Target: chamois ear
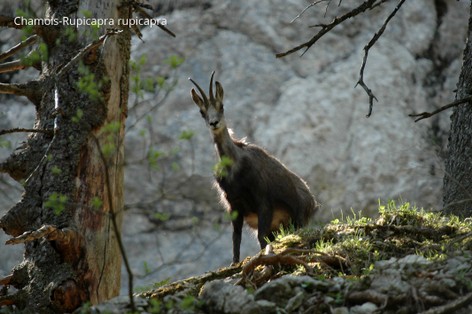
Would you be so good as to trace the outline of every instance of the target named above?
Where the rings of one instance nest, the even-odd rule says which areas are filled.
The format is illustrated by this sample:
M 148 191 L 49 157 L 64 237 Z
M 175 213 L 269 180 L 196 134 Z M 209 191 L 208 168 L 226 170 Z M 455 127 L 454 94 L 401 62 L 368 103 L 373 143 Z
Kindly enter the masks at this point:
M 223 102 L 223 99 L 224 93 L 222 85 L 221 86 L 220 82 L 216 81 L 215 86 L 216 84 L 216 94 L 215 96 L 217 101 L 221 103 Z
M 199 96 L 195 90 L 195 89 L 192 88 L 191 92 L 191 96 L 196 105 L 202 110 L 206 108 L 205 107 L 203 99 Z

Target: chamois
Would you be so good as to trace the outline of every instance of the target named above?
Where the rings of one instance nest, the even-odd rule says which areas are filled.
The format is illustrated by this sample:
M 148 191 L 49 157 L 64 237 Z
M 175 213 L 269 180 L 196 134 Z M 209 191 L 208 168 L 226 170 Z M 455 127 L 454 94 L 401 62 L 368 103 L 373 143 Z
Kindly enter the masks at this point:
M 239 262 L 242 230 L 244 220 L 251 228 L 257 229 L 257 237 L 262 250 L 266 247 L 266 237 L 274 241 L 273 231 L 277 231 L 281 224 L 286 228 L 291 222 L 296 228 L 306 225 L 318 208 L 318 204 L 314 199 L 306 183 L 299 177 L 285 167 L 282 163 L 258 146 L 233 138 L 227 127 L 224 116 L 223 96 L 224 94 L 222 85 L 216 80 L 215 85 L 217 93 L 213 94 L 214 70 L 210 78 L 209 98 L 198 84 L 190 78 L 189 79 L 199 91 L 201 96 L 192 88 L 191 96 L 212 134 L 216 149 L 223 171 L 215 173 L 217 185 L 221 195 L 221 199 L 232 218 L 233 232 L 233 264 Z

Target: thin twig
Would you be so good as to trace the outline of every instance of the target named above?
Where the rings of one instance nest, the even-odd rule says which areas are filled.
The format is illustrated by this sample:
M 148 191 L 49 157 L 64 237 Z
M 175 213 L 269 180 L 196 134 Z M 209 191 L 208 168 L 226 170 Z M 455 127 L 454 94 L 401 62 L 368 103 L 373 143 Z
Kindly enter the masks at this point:
M 140 121 L 147 117 L 151 113 L 164 103 L 176 85 L 177 85 L 178 81 L 175 79 L 171 84 L 170 88 L 166 90 L 164 95 L 161 100 L 152 105 L 150 109 L 145 111 L 144 113 L 139 116 L 136 113 L 136 116 L 135 121 L 128 126 L 127 127 L 126 133 L 133 129 Z M 157 95 L 155 95 L 153 100 L 157 99 Z M 147 100 L 144 101 L 151 101 L 151 99 Z M 136 107 L 132 107 L 131 110 L 135 108 Z
M 305 12 L 310 8 L 324 1 L 327 1 L 325 0 L 317 0 L 319 1 L 315 1 L 308 5 L 294 18 L 289 22 L 292 23 L 303 15 L 304 13 Z
M 369 96 L 369 110 L 366 116 L 367 118 L 371 116 L 373 107 L 373 100 L 378 101 L 376 97 L 368 86 L 364 83 L 364 72 L 366 64 L 369 51 L 372 47 L 382 35 L 385 30 L 387 25 L 390 21 L 396 14 L 399 10 L 405 1 L 406 0 L 400 0 L 400 1 L 395 8 L 390 14 L 385 21 L 381 27 L 374 35 L 367 45 L 363 48 L 364 52 L 364 55 L 360 71 L 359 78 L 358 82 L 355 84 L 361 86 Z
M 97 137 L 93 135 L 93 139 L 97 147 L 105 172 L 104 171 L 105 179 L 105 183 L 107 191 L 107 195 L 109 207 L 109 215 L 113 226 L 113 230 L 123 259 L 128 276 L 128 291 L 130 302 L 131 311 L 133 312 L 136 310 L 134 301 L 133 292 L 133 275 L 122 239 L 121 234 L 119 231 L 118 226 L 116 219 L 116 214 L 115 210 L 112 196 L 110 174 L 109 174 L 107 161 Z
M 122 32 L 122 30 L 112 29 L 108 29 L 106 33 L 98 38 L 98 39 L 89 44 L 82 49 L 65 65 L 62 68 L 57 74 L 56 77 L 60 80 L 61 76 L 68 72 L 71 67 L 82 58 L 85 54 L 91 50 L 96 48 L 103 44 L 108 37 L 114 35 L 118 34 Z
M 472 96 L 468 97 L 464 98 L 453 102 L 441 107 L 438 109 L 432 112 L 424 112 L 416 114 L 409 114 L 410 117 L 418 118 L 414 121 L 416 122 L 420 121 L 420 120 L 428 118 L 441 112 L 450 108 L 455 107 L 468 102 L 472 101 Z
M 141 8 L 142 6 L 142 4 L 137 3 L 133 1 L 132 6 L 134 10 L 140 14 L 145 18 L 149 20 L 151 20 L 154 18 L 151 16 Z M 159 23 L 157 23 L 157 25 L 158 27 L 169 35 L 175 38 L 177 36 L 172 31 L 165 26 Z
M 125 5 L 129 6 L 133 11 L 138 13 L 145 18 L 149 20 L 151 20 L 154 18 L 142 9 L 145 8 L 143 9 L 153 10 L 153 8 L 149 5 L 132 0 L 128 0 L 130 1 L 125 1 L 124 4 Z M 174 33 L 165 26 L 157 22 L 157 26 L 162 30 L 168 34 L 173 37 L 176 37 L 175 33 Z M 140 39 L 141 39 L 142 36 L 138 28 L 135 29 L 133 29 Z

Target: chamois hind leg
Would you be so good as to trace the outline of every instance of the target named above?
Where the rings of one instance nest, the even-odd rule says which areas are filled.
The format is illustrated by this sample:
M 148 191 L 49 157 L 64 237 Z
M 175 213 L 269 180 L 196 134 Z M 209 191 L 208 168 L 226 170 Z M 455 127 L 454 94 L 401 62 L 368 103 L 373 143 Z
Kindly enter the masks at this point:
M 243 216 L 238 213 L 237 217 L 232 220 L 233 230 L 232 238 L 233 244 L 233 263 L 231 264 L 235 264 L 239 262 L 240 256 L 240 247 L 242 234 L 243 220 Z
M 267 242 L 266 238 L 269 238 L 269 241 L 273 241 L 275 239 L 274 236 L 271 231 L 271 226 L 273 217 L 273 213 L 269 206 L 264 206 L 259 210 L 258 215 L 258 235 L 257 235 L 260 245 L 261 249 L 265 248 L 267 244 Z

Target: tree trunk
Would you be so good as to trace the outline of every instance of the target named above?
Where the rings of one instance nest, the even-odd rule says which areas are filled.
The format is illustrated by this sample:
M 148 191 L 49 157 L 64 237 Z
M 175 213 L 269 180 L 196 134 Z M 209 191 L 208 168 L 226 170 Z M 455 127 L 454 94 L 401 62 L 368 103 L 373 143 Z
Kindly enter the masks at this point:
M 38 313 L 59 312 L 71 312 L 85 302 L 97 303 L 118 295 L 120 287 L 121 256 L 112 219 L 116 218 L 117 226 L 121 228 L 123 204 L 123 142 L 128 92 L 128 64 L 130 52 L 130 31 L 124 28 L 121 33 L 96 39 L 106 31 L 106 25 L 96 28 L 89 26 L 70 26 L 60 25 L 33 28 L 48 48 L 48 58 L 41 63 L 41 75 L 37 81 L 28 84 L 29 92 L 24 94 L 35 104 L 37 111 L 35 128 L 50 131 L 30 134 L 25 146 L 14 153 L 0 165 L 0 169 L 24 184 L 25 192 L 20 200 L 0 221 L 0 228 L 13 237 L 9 244 L 25 243 L 24 261 L 13 269 L 12 275 L 0 280 L 0 284 L 14 286 L 18 291 L 5 296 L 0 296 L 0 304 L 14 304 L 19 308 Z M 121 1 L 113 0 L 102 1 L 90 0 L 77 2 L 72 1 L 50 1 L 46 17 L 61 20 L 64 15 L 72 20 L 114 19 L 114 28 L 119 28 L 117 20 L 129 18 L 129 8 L 119 6 Z M 97 40 L 97 45 L 84 49 L 92 40 Z
M 449 153 L 445 165 L 444 190 L 444 212 L 458 215 L 464 217 L 472 216 L 472 107 L 470 101 L 455 108 L 451 117 L 451 127 L 449 139 Z M 469 19 L 468 36 L 464 51 L 462 67 L 457 90 L 456 99 L 462 99 L 472 96 L 472 5 Z

